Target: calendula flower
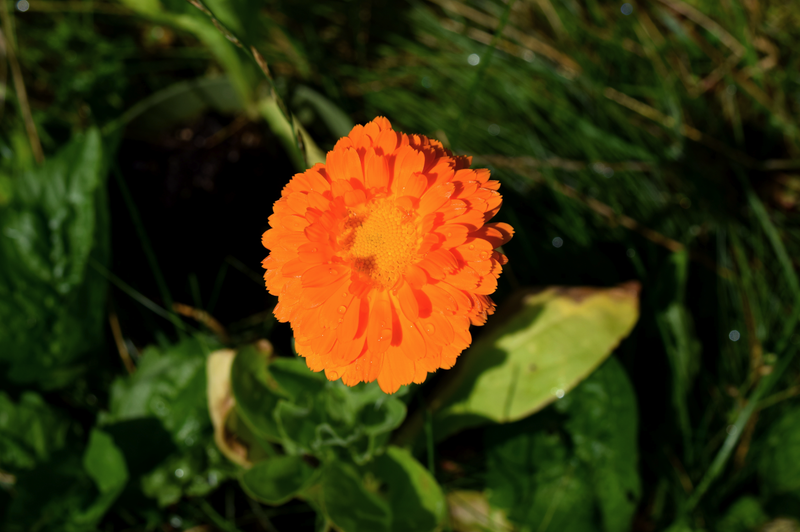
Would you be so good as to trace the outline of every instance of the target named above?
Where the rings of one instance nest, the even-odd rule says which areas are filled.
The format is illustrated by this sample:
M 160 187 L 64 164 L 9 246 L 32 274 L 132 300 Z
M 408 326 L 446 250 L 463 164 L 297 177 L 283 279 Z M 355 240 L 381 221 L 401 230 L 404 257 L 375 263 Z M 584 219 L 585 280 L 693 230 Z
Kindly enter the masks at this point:
M 401 385 L 423 382 L 429 372 L 452 367 L 460 353 L 471 343 L 470 324 L 482 325 L 496 307 L 488 295 L 494 292 L 506 257 L 495 249 L 510 240 L 514 230 L 505 223 L 486 223 L 500 210 L 499 181 L 490 180 L 488 169 L 469 169 L 471 157 L 455 156 L 434 139 L 395 132 L 386 118 L 379 117 L 364 126 L 356 125 L 347 137 L 340 139 L 323 163 L 293 177 L 283 190 L 269 219 L 270 229 L 263 234 L 262 243 L 271 252 L 263 262 L 267 290 L 279 298 L 274 313 L 279 321 L 292 323 L 297 351 L 313 371 L 324 370 L 328 380 L 340 379 L 349 386 L 377 379 L 382 390 L 393 394 Z

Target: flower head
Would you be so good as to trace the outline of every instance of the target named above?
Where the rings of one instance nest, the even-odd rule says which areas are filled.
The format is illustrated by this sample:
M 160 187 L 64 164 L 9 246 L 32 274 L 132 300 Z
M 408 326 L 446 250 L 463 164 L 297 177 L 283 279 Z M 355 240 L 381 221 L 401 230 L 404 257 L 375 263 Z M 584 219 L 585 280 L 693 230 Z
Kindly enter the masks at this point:
M 488 169 L 469 169 L 471 157 L 455 156 L 434 139 L 395 132 L 387 119 L 380 116 L 365 126 L 356 125 L 347 137 L 340 139 L 323 163 L 291 178 L 269 219 L 271 228 L 263 234 L 262 243 L 271 252 L 263 262 L 267 290 L 279 298 L 274 312 L 279 321 L 292 323 L 298 351 L 312 371 L 325 370 L 326 378 L 350 385 L 377 380 L 382 390 L 391 394 L 404 384 L 424 382 L 428 372 L 453 366 L 459 354 L 471 343 L 470 324 L 482 325 L 496 307 L 488 295 L 494 292 L 506 257 L 495 249 L 510 240 L 514 230 L 505 223 L 486 223 L 497 213 L 502 202 L 497 181 L 490 180 Z

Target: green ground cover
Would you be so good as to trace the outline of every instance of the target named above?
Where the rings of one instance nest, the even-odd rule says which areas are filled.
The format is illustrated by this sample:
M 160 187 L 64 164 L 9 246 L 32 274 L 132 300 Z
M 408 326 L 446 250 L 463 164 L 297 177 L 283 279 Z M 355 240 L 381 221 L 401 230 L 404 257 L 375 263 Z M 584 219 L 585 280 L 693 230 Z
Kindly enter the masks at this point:
M 9 531 L 160 530 L 226 531 L 361 530 L 735 532 L 800 530 L 800 364 L 795 357 L 798 348 L 800 225 L 800 3 L 773 0 L 658 0 L 626 3 L 601 0 L 203 0 L 19 0 L 0 0 L 0 529 Z M 352 125 L 386 115 L 397 130 L 437 138 L 501 180 L 505 203 L 496 220 L 514 225 L 516 236 L 503 248 L 509 259 L 494 298 L 501 307 L 453 369 L 387 397 L 374 383 L 348 388 L 309 371 L 294 353 L 290 327 L 271 317 L 276 300 L 263 289 L 261 237 L 275 201 L 292 175 L 319 160 Z

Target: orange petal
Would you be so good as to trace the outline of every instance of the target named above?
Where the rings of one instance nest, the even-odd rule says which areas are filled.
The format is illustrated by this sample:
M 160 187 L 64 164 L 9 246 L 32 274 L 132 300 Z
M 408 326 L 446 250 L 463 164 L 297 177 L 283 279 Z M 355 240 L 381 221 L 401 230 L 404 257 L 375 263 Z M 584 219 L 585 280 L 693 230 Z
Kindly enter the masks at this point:
M 348 178 L 352 178 L 354 177 L 363 182 L 364 177 L 362 163 L 357 151 L 354 149 L 349 149 L 346 153 L 346 170 Z
M 406 282 L 404 282 L 397 291 L 397 295 L 401 310 L 406 317 L 413 322 L 419 317 L 419 303 L 411 286 Z
M 410 384 L 413 380 L 415 373 L 415 366 L 414 362 L 402 354 L 398 348 L 393 348 L 384 354 L 383 366 L 378 376 L 378 382 L 381 389 L 386 393 L 390 394 L 394 393 L 403 385 Z
M 374 148 L 370 148 L 366 151 L 364 164 L 365 181 L 367 188 L 380 188 L 387 187 L 389 183 L 389 168 L 388 161 L 384 156 L 376 154 Z
M 431 299 L 433 307 L 446 315 L 454 314 L 458 308 L 456 302 L 448 292 L 439 287 L 438 284 L 429 284 L 422 288 L 423 292 Z
M 320 314 L 320 324 L 324 327 L 328 327 L 332 329 L 338 329 L 340 325 L 344 320 L 347 309 L 353 304 L 354 296 L 346 290 L 349 280 L 345 277 L 339 284 L 336 291 L 321 305 Z
M 449 249 L 458 246 L 466 241 L 469 231 L 466 226 L 457 224 L 446 224 L 436 228 L 436 232 L 445 236 L 445 240 L 442 244 L 442 247 Z
M 281 270 L 284 277 L 299 277 L 303 275 L 306 271 L 313 267 L 312 266 L 298 257 L 284 264 Z
M 311 190 L 320 194 L 330 190 L 330 183 L 321 175 L 316 166 L 315 167 L 306 171 L 305 176 L 309 183 Z
M 514 229 L 508 224 L 500 222 L 496 223 L 490 223 L 485 225 L 477 231 L 473 232 L 470 236 L 484 239 L 490 242 L 493 248 L 499 247 L 510 241 L 514 234 Z
M 444 183 L 431 187 L 420 199 L 419 211 L 420 215 L 426 215 L 437 210 L 448 202 L 455 188 L 453 183 Z
M 308 269 L 303 273 L 302 280 L 304 288 L 317 287 L 326 286 L 338 281 L 350 272 L 349 268 L 341 264 L 322 264 Z
M 326 158 L 325 168 L 333 183 L 341 179 L 346 179 L 350 177 L 347 173 L 346 149 L 340 148 L 338 142 L 333 151 L 328 151 Z M 343 139 L 339 141 L 342 142 Z M 350 143 L 348 138 L 348 143 Z
M 406 270 L 404 274 L 404 279 L 414 288 L 419 289 L 424 286 L 427 282 L 427 275 L 423 269 L 416 265 L 410 265 Z
M 400 143 L 400 134 L 390 129 L 384 129 L 381 133 L 377 140 L 375 147 L 377 152 L 382 155 L 386 156 L 393 153 Z
M 333 251 L 327 243 L 321 243 L 309 242 L 298 247 L 298 255 L 303 261 L 313 265 L 329 261 L 333 255 Z
M 427 347 L 427 343 L 419 329 L 420 324 L 408 320 L 404 315 L 399 315 L 399 325 L 402 336 L 400 346 L 404 355 L 412 360 L 418 360 L 422 358 L 426 355 Z
M 385 352 L 388 348 L 392 339 L 393 332 L 392 327 L 392 308 L 384 293 L 378 293 L 372 303 L 369 321 L 366 332 L 368 345 L 370 350 L 379 353 Z
M 297 215 L 286 215 L 282 217 L 281 222 L 281 226 L 290 231 L 303 231 L 309 224 L 308 220 L 305 217 Z

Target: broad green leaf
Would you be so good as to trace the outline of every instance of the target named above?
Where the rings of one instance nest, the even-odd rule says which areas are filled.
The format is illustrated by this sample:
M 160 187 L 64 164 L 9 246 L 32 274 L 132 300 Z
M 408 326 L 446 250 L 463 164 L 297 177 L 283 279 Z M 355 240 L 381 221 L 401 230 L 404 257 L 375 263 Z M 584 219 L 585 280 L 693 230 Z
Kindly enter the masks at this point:
M 508 422 L 526 417 L 567 393 L 601 364 L 624 337 L 628 335 L 638 318 L 638 284 L 631 283 L 615 288 L 604 289 L 582 288 L 551 288 L 524 297 L 520 309 L 506 321 L 500 322 L 496 329 L 482 338 L 465 354 L 445 392 L 447 406 L 437 413 L 439 437 L 460 428 L 489 421 Z
M 14 488 L 15 492 L 5 516 L 0 518 L 0 529 L 9 532 L 26 532 L 33 530 L 44 532 L 88 532 L 96 530 L 100 520 L 119 494 L 119 490 L 111 490 L 105 493 L 99 493 L 95 483 L 82 467 L 81 450 L 76 448 L 66 448 L 57 452 L 46 462 L 40 464 L 33 470 L 20 474 Z
M 544 532 L 570 531 L 575 532 L 602 532 L 603 528 L 597 518 L 591 478 L 585 464 L 570 452 L 568 437 L 563 433 L 547 431 L 547 426 L 536 416 L 523 421 L 487 430 L 487 488 L 489 492 L 489 500 L 492 506 L 507 511 L 508 519 L 524 528 Z
M 509 520 L 534 530 L 563 530 L 609 532 L 624 532 L 628 530 L 641 493 L 640 481 L 637 471 L 637 416 L 635 395 L 622 367 L 612 357 L 563 399 L 545 412 L 513 424 L 486 429 L 488 470 L 487 481 L 492 505 L 508 511 Z
M 334 461 L 325 466 L 322 475 L 322 506 L 326 515 L 335 526 L 343 532 L 387 532 L 391 531 L 392 514 L 387 502 L 366 488 L 361 478 L 353 467 L 341 462 Z
M 95 128 L 75 137 L 69 143 L 40 166 L 15 176 L 11 182 L 13 188 L 10 203 L 0 210 L 0 302 L 0 365 L 13 382 L 36 383 L 45 388 L 57 388 L 68 384 L 83 368 L 81 358 L 99 348 L 103 341 L 104 311 L 106 281 L 89 266 L 90 259 L 104 264 L 108 258 L 107 238 L 108 226 L 104 182 L 105 168 L 100 134 Z
M 433 476 L 406 449 L 390 446 L 383 455 L 376 458 L 372 469 L 375 475 L 388 486 L 388 498 L 392 513 L 391 531 L 402 532 L 412 530 L 420 532 L 433 531 L 443 524 L 446 516 L 446 504 L 443 492 Z
M 312 481 L 316 472 L 300 456 L 276 456 L 259 462 L 241 474 L 240 481 L 242 487 L 249 496 L 264 503 L 272 505 L 280 505 L 297 495 L 305 487 Z
M 355 463 L 364 464 L 385 445 L 391 431 L 402 423 L 406 413 L 406 407 L 400 400 L 382 394 L 376 382 L 348 387 L 339 382 L 326 382 L 325 387 L 308 402 L 299 405 L 285 400 L 280 401 L 274 414 L 283 438 L 282 442 L 287 451 L 295 454 L 310 453 L 324 459 L 331 447 L 345 447 Z
M 49 405 L 35 392 L 23 392 L 18 403 L 14 404 L 4 392 L 0 392 L 0 468 L 12 473 L 27 469 L 32 469 L 37 463 L 46 461 L 53 452 L 63 447 L 65 443 L 70 422 Z
M 190 123 L 209 111 L 225 114 L 238 114 L 244 112 L 244 108 L 228 76 L 212 77 L 179 82 L 155 93 L 131 107 L 120 120 L 128 124 L 127 133 L 136 136 L 150 136 L 180 125 Z
M 255 347 L 249 346 L 239 350 L 233 362 L 231 369 L 231 387 L 236 403 L 236 410 L 239 416 L 256 436 L 266 440 L 277 442 L 281 440 L 281 436 L 273 414 L 282 396 L 277 390 L 267 368 L 268 364 L 268 355 L 259 351 Z
M 139 367 L 133 375 L 119 378 L 111 384 L 109 414 L 102 420 L 106 423 L 152 416 L 160 420 L 165 428 L 172 436 L 174 443 L 179 447 L 189 446 L 200 438 L 200 434 L 210 430 L 210 420 L 207 407 L 205 365 L 206 355 L 210 349 L 205 339 L 197 338 L 188 338 L 166 349 L 151 347 L 144 349 Z
M 89 442 L 83 457 L 83 464 L 86 471 L 93 480 L 101 493 L 115 491 L 119 493 L 128 479 L 128 471 L 123 454 L 115 444 L 111 436 L 99 429 L 93 429 L 90 434 Z
M 800 499 L 800 425 L 798 421 L 800 417 L 800 407 L 796 406 L 785 411 L 782 415 L 769 429 L 762 443 L 757 464 L 762 487 L 769 495 L 790 494 Z
M 184 495 L 203 495 L 211 491 L 235 471 L 213 443 L 213 429 L 209 415 L 206 391 L 206 354 L 214 347 L 213 340 L 199 337 L 186 339 L 172 346 L 145 348 L 137 372 L 130 376 L 118 378 L 111 386 L 110 411 L 101 417 L 101 425 L 104 431 L 110 434 L 124 455 L 132 478 L 137 479 L 144 494 L 157 500 L 161 506 L 172 504 Z
M 637 469 L 638 463 L 637 427 L 638 417 L 636 397 L 632 386 L 623 369 L 615 357 L 611 357 L 597 370 L 562 400 L 555 403 L 555 409 L 569 416 L 564 426 L 571 437 L 575 454 L 586 466 L 600 511 L 604 528 L 607 532 L 628 531 L 641 494 L 641 484 Z
M 716 532 L 749 532 L 755 530 L 768 521 L 769 517 L 765 512 L 761 504 L 755 497 L 749 496 L 743 496 L 735 501 L 728 509 L 715 528 Z
M 141 489 L 145 495 L 156 500 L 161 508 L 177 503 L 182 496 L 197 497 L 204 496 L 217 488 L 224 480 L 236 474 L 210 437 L 195 445 L 182 451 L 171 454 L 155 468 L 141 477 Z
M 310 371 L 302 359 L 298 358 L 276 358 L 269 364 L 269 372 L 283 391 L 287 394 L 292 401 L 298 404 L 305 404 L 311 398 L 322 391 L 328 381 L 323 373 Z
M 286 452 L 293 455 L 310 454 L 323 458 L 331 447 L 342 447 L 347 449 L 354 461 L 361 464 L 367 461 L 386 443 L 389 433 L 403 421 L 407 411 L 401 400 L 383 395 L 376 383 L 348 387 L 338 382 L 330 382 L 321 374 L 311 372 L 300 358 L 279 358 L 269 361 L 267 355 L 252 347 L 245 347 L 238 352 L 231 368 L 231 385 L 236 404 L 236 412 L 255 436 L 266 441 L 282 444 Z

